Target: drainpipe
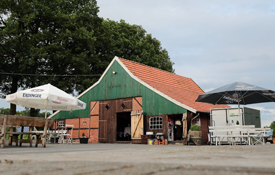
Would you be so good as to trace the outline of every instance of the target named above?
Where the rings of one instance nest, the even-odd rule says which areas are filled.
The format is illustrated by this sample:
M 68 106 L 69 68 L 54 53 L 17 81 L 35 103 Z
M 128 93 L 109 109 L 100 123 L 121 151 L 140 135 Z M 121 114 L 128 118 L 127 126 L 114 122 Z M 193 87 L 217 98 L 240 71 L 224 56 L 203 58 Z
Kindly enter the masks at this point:
M 192 125 L 192 121 L 201 115 L 200 114 L 199 112 L 196 116 L 191 119 L 191 121 L 189 131 L 190 131 Z

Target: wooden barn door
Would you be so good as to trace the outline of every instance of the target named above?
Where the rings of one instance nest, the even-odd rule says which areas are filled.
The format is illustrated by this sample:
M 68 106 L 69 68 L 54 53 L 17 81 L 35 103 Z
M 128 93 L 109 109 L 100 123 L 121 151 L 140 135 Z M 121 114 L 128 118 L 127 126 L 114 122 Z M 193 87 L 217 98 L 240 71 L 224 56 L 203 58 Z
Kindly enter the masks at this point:
M 99 136 L 98 141 L 101 143 L 114 143 L 116 139 L 116 105 L 115 100 L 111 100 L 107 101 L 100 101 L 99 106 Z
M 131 139 L 141 139 L 141 135 L 145 134 L 144 133 L 143 118 L 143 111 L 141 110 L 137 110 L 139 111 L 132 111 L 131 114 Z

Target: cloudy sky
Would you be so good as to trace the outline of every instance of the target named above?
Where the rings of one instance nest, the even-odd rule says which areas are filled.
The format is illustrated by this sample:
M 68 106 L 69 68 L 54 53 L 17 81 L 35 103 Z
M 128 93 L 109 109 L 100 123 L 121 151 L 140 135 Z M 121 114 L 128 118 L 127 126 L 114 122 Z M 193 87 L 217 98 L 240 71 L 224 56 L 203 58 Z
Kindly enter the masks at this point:
M 108 19 L 118 21 L 123 18 L 127 23 L 140 25 L 149 33 L 154 37 L 161 41 L 162 45 L 168 52 L 172 61 L 175 63 L 174 67 L 176 74 L 191 78 L 205 91 L 208 91 L 233 82 L 240 81 L 265 88 L 275 90 L 275 0 L 206 0 L 141 0 L 137 1 L 131 0 L 98 0 L 98 5 L 100 8 L 99 16 Z M 270 125 L 271 121 L 275 121 L 275 103 L 260 103 L 262 104 L 246 105 L 249 107 L 260 109 L 262 117 L 262 126 Z M 2 99 L 0 105 L 4 107 L 9 107 L 9 104 L 5 104 Z
M 211 90 L 236 81 L 240 81 L 265 88 L 275 90 L 275 1 L 273 0 L 211 0 L 141 0 L 137 1 L 129 0 L 98 0 L 98 5 L 100 8 L 99 16 L 113 20 L 118 21 L 122 19 L 131 24 L 141 25 L 145 30 L 162 43 L 162 47 L 167 50 L 174 65 L 175 72 L 180 75 L 191 78 L 205 91 Z M 270 125 L 271 121 L 275 121 L 275 103 L 260 103 L 262 104 L 247 105 L 247 107 L 257 108 L 261 110 L 262 126 Z

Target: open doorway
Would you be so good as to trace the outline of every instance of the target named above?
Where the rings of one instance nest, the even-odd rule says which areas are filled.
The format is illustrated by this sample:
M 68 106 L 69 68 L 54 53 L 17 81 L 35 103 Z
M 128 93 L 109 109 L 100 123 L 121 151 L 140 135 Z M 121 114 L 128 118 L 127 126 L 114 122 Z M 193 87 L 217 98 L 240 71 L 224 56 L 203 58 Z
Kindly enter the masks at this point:
M 174 141 L 181 141 L 182 139 L 183 132 L 183 128 L 182 115 L 175 115 L 173 116 L 174 122 L 174 129 L 173 127 L 174 131 Z
M 117 141 L 131 141 L 131 112 L 123 112 L 121 113 L 117 113 Z

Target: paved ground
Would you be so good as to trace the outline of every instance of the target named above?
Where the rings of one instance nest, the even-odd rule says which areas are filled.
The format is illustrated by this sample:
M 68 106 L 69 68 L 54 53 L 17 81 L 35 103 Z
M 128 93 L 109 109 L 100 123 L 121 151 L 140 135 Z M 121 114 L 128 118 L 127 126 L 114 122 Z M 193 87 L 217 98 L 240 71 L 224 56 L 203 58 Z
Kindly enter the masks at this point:
M 0 175 L 13 174 L 27 175 L 30 174 L 72 174 L 76 175 L 93 174 L 110 174 L 114 175 L 133 174 L 151 175 L 158 174 L 212 174 L 275 174 L 275 144 L 251 146 L 191 146 L 173 145 L 155 146 L 132 144 L 75 144 L 71 145 L 53 144 L 48 144 L 47 148 L 35 147 L 30 148 L 26 145 L 20 148 L 16 147 L 8 147 L 4 149 L 0 149 Z

